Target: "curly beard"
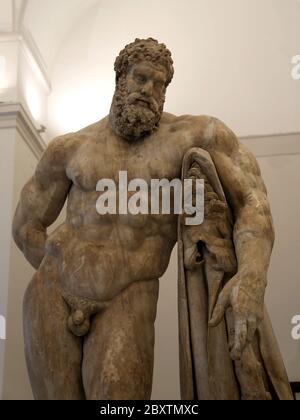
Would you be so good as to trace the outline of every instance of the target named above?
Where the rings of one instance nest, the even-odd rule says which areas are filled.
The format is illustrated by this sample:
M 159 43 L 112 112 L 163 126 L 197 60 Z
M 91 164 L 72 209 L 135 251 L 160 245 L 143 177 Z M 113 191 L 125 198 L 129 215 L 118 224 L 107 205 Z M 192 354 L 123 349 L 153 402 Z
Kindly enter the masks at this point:
M 126 87 L 126 81 L 124 77 L 118 82 L 112 104 L 110 115 L 110 122 L 115 132 L 122 137 L 130 141 L 135 141 L 151 133 L 158 128 L 162 113 L 165 99 L 164 95 L 159 104 L 151 97 L 145 97 L 141 94 L 137 93 L 128 94 Z

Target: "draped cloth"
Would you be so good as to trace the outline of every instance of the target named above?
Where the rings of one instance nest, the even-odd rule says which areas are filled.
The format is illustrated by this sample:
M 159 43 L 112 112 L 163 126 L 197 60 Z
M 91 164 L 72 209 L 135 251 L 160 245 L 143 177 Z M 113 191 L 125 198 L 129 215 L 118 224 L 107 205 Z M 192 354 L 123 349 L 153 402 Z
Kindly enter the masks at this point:
M 263 320 L 260 324 L 253 340 L 244 350 L 240 361 L 232 361 L 229 348 L 234 336 L 234 327 L 232 310 L 228 309 L 220 324 L 216 327 L 207 327 L 220 292 L 226 283 L 236 272 L 236 257 L 232 238 L 233 228 L 232 216 L 217 172 L 209 153 L 199 148 L 193 148 L 188 151 L 183 160 L 182 179 L 204 179 L 205 187 L 204 222 L 197 226 L 187 226 L 184 214 L 179 217 L 178 230 L 178 261 L 179 265 L 178 278 L 179 338 L 181 396 L 183 400 L 265 400 L 272 399 L 289 400 L 293 399 L 286 371 L 266 308 Z

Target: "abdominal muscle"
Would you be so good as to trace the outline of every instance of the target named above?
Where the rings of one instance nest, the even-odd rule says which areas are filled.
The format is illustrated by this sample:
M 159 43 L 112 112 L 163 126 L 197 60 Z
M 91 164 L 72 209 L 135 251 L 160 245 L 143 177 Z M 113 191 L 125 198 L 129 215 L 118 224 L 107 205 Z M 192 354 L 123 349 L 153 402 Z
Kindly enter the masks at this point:
M 157 279 L 162 276 L 168 265 L 172 249 L 176 241 L 162 231 L 146 232 L 147 227 L 139 229 L 120 223 L 111 223 L 102 225 L 87 225 L 80 227 L 65 222 L 49 237 L 46 246 L 46 252 L 54 256 L 58 264 L 59 269 L 61 286 L 66 293 L 72 296 L 97 302 L 105 302 L 110 301 L 133 282 Z M 176 223 L 172 230 L 176 232 Z

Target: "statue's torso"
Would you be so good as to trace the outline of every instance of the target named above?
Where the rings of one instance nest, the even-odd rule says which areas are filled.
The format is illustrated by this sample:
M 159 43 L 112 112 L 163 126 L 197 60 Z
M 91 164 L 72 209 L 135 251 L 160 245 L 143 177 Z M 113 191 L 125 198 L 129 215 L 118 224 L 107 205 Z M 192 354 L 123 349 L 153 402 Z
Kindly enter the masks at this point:
M 178 216 L 173 214 L 147 214 L 131 215 L 110 214 L 102 215 L 98 214 L 96 207 L 97 200 L 102 193 L 96 190 L 97 182 L 102 179 L 110 179 L 115 182 L 117 189 L 117 214 L 118 212 L 118 183 L 120 170 L 128 173 L 128 182 L 139 177 L 149 183 L 149 210 L 151 210 L 150 187 L 151 179 L 169 179 L 181 178 L 182 159 L 187 150 L 198 143 L 195 127 L 191 122 L 191 117 L 182 117 L 172 121 L 163 121 L 155 133 L 136 143 L 130 143 L 114 135 L 107 124 L 101 123 L 84 132 L 67 160 L 66 173 L 72 184 L 69 195 L 66 221 L 49 239 L 47 249 L 58 257 L 63 283 L 72 293 L 97 300 L 108 300 L 133 281 L 160 278 L 167 268 L 172 250 L 177 240 L 177 224 Z

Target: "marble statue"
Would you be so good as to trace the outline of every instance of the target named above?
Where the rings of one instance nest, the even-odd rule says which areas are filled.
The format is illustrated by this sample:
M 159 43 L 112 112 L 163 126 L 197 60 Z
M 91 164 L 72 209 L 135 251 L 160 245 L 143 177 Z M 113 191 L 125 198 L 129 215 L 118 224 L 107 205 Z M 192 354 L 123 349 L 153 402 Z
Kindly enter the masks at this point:
M 177 242 L 179 247 L 179 316 L 181 391 L 183 399 L 292 399 L 284 366 L 264 306 L 264 298 L 268 268 L 274 240 L 273 224 L 265 186 L 256 160 L 220 120 L 207 116 L 176 116 L 163 112 L 166 90 L 173 77 L 174 70 L 170 51 L 155 39 L 137 39 L 122 50 L 115 62 L 116 88 L 109 116 L 83 130 L 56 138 L 49 145 L 38 164 L 34 175 L 23 189 L 13 222 L 13 234 L 16 243 L 27 259 L 37 271 L 29 285 L 24 300 L 24 334 L 26 359 L 34 396 L 38 399 L 148 400 L 151 396 L 154 355 L 154 328 L 160 279 L 168 267 L 171 252 Z M 109 179 L 118 184 L 119 171 L 126 171 L 129 180 L 138 178 L 150 183 L 151 179 L 179 179 L 188 177 L 205 180 L 205 217 L 202 225 L 189 227 L 184 224 L 185 214 L 128 214 L 121 212 L 100 215 L 95 207 L 98 198 L 97 183 L 102 179 Z M 51 234 L 47 236 L 47 229 L 58 217 L 67 200 L 66 220 Z

